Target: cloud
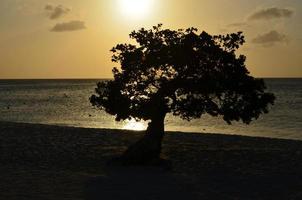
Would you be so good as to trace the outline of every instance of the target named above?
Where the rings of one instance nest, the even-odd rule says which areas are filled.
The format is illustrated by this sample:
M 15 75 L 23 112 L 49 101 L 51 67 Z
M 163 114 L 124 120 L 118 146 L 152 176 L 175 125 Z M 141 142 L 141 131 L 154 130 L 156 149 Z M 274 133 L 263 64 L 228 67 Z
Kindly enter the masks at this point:
M 272 46 L 276 44 L 277 43 L 287 43 L 289 41 L 288 37 L 284 34 L 278 32 L 274 30 L 271 31 L 265 34 L 259 35 L 252 40 L 253 43 L 262 45 L 266 47 Z
M 76 20 L 74 21 L 66 22 L 62 23 L 58 23 L 49 31 L 54 32 L 62 32 L 75 31 L 79 30 L 86 29 L 85 22 L 81 21 L 76 21 Z
M 47 4 L 44 9 L 47 11 L 50 19 L 57 19 L 63 16 L 64 15 L 68 14 L 71 10 L 70 8 L 67 8 L 61 5 L 59 5 L 55 6 L 50 4 Z
M 248 24 L 244 22 L 237 22 L 239 23 L 234 23 L 226 25 L 229 27 L 243 27 L 248 26 Z
M 50 11 L 52 11 L 54 8 L 54 6 L 50 4 L 48 4 L 45 6 L 45 10 Z
M 255 12 L 248 17 L 248 20 L 267 20 L 279 18 L 290 18 L 294 13 L 294 11 L 290 9 L 284 8 L 271 7 L 271 8 L 262 9 Z

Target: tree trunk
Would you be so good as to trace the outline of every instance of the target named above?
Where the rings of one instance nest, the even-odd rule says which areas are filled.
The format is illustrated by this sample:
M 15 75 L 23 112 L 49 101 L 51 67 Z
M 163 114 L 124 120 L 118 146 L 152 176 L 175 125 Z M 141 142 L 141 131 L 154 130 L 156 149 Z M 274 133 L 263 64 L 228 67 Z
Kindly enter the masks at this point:
M 159 162 L 160 162 L 160 156 L 162 144 L 162 140 L 164 135 L 164 125 L 165 113 L 161 114 L 157 114 L 159 115 L 154 116 L 149 124 L 144 137 L 137 142 L 130 146 L 129 147 L 123 155 L 122 160 L 124 164 L 137 165 L 142 165 L 155 164 Z

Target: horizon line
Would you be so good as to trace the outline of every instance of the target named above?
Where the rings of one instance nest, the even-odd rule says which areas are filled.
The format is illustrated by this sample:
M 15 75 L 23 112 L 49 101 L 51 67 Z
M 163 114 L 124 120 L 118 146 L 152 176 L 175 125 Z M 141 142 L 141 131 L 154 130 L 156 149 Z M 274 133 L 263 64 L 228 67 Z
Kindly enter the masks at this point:
M 110 78 L 106 77 L 108 78 L 0 78 L 0 80 L 112 80 L 115 78 Z M 287 76 L 281 77 L 282 76 L 278 77 L 277 76 L 275 77 L 256 77 L 255 75 L 255 78 L 270 79 L 301 79 L 302 77 L 302 76 L 298 77 L 285 77 Z

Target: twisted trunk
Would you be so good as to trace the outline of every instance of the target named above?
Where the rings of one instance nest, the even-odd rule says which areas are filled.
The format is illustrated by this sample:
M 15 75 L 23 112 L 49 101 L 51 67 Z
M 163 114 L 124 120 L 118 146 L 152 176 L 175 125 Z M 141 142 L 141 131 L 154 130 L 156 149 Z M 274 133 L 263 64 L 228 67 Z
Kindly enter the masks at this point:
M 124 154 L 123 153 L 122 159 L 125 164 L 132 164 L 136 165 L 153 164 L 157 162 L 159 162 L 162 145 L 162 141 L 164 134 L 164 121 L 166 113 L 162 113 L 154 116 L 149 124 L 145 134 L 144 137 L 137 142 L 130 146 L 129 147 Z

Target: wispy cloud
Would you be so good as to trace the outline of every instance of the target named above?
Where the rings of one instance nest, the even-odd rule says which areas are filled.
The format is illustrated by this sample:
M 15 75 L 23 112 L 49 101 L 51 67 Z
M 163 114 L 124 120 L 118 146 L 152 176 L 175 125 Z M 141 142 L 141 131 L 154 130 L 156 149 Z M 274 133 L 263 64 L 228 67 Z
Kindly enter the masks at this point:
M 233 23 L 226 25 L 229 27 L 244 27 L 249 25 L 245 22 L 236 22 L 238 23 Z
M 44 9 L 48 12 L 48 15 L 50 19 L 57 19 L 67 14 L 71 11 L 71 9 L 63 6 L 61 5 L 53 6 L 55 5 L 47 4 Z
M 276 44 L 277 43 L 287 43 L 289 40 L 287 35 L 280 33 L 275 30 L 272 30 L 272 31 L 262 34 L 259 35 L 252 40 L 253 43 L 262 45 L 266 47 L 272 46 Z
M 292 9 L 284 8 L 270 7 L 272 8 L 267 8 L 256 11 L 249 16 L 248 19 L 249 20 L 267 20 L 279 18 L 290 18 L 294 13 L 294 11 Z
M 62 32 L 75 31 L 79 30 L 86 29 L 85 23 L 84 21 L 80 21 L 74 20 L 76 21 L 65 22 L 61 23 L 57 23 L 50 31 L 55 32 Z

